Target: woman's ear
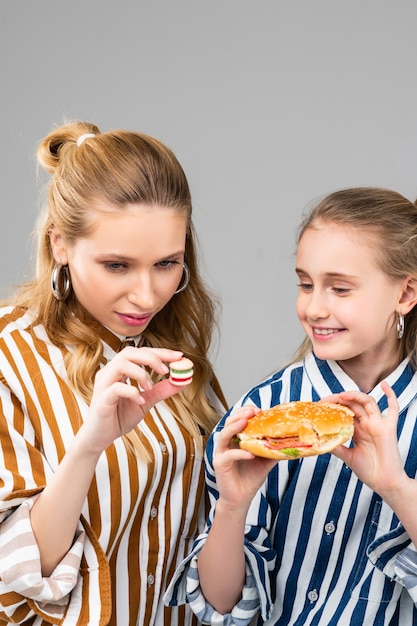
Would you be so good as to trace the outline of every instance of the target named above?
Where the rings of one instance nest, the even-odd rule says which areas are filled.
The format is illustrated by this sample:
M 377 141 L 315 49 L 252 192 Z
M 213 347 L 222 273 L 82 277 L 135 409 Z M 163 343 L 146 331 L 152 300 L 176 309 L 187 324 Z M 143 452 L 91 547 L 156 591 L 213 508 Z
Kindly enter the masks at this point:
M 53 226 L 49 231 L 50 243 L 53 256 L 56 262 L 62 265 L 66 265 L 68 262 L 68 258 L 67 249 L 63 238 L 61 232 L 57 228 Z
M 414 278 L 409 276 L 404 280 L 401 294 L 398 303 L 400 305 L 399 308 L 404 315 L 410 312 L 414 307 L 417 303 L 417 280 Z

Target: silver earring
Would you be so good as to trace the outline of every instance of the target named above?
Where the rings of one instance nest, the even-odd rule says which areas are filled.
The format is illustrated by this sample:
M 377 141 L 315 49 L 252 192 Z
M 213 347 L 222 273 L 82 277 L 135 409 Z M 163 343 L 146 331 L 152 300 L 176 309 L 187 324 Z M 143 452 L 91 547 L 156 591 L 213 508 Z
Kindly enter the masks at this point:
M 183 281 L 182 283 L 174 293 L 174 295 L 180 293 L 185 290 L 189 283 L 190 279 L 190 271 L 186 263 L 184 263 L 183 266 Z
M 62 301 L 66 300 L 70 292 L 71 288 L 71 283 L 68 265 L 56 264 L 53 269 L 51 277 L 51 284 L 52 292 L 54 296 L 57 300 Z
M 404 322 L 404 316 L 400 311 L 396 314 L 398 315 L 397 324 L 397 335 L 398 339 L 402 338 L 404 334 L 405 323 Z

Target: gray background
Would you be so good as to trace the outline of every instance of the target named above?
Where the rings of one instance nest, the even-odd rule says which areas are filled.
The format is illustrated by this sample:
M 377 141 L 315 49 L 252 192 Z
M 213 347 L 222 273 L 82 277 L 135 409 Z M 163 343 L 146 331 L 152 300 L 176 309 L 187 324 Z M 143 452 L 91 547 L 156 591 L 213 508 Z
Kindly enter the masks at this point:
M 33 157 L 38 140 L 67 118 L 93 121 L 103 130 L 125 128 L 147 132 L 166 142 L 182 162 L 191 186 L 204 275 L 223 301 L 219 347 L 212 352 L 215 366 L 230 402 L 234 402 L 245 390 L 289 359 L 303 336 L 294 312 L 296 285 L 293 258 L 296 228 L 306 206 L 313 200 L 340 187 L 366 185 L 393 187 L 414 201 L 417 191 L 417 75 L 417 0 L 147 0 L 70 0 L 0 0 L 1 190 L 0 289 L 4 289 L 30 276 L 33 268 L 30 236 L 38 209 L 40 181 Z

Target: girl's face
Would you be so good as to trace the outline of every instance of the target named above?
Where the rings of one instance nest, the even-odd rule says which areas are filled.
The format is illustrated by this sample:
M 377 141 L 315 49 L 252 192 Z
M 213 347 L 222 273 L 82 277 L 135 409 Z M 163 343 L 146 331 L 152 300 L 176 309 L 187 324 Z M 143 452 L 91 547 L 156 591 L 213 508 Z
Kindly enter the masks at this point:
M 84 308 L 103 325 L 119 335 L 133 336 L 143 332 L 154 316 L 164 307 L 174 294 L 182 279 L 187 225 L 186 217 L 166 208 L 132 204 L 127 206 L 121 211 L 109 206 L 100 206 L 105 210 L 97 212 L 91 232 L 88 237 L 78 240 L 74 246 L 68 246 L 57 231 L 52 232 L 51 241 L 55 260 L 59 263 L 68 264 L 75 296 Z
M 400 310 L 405 314 L 408 310 L 406 302 L 407 280 L 395 282 L 378 267 L 374 252 L 370 246 L 368 235 L 355 228 L 349 228 L 333 223 L 318 223 L 304 232 L 299 243 L 296 258 L 296 270 L 299 280 L 299 290 L 296 307 L 297 313 L 305 332 L 312 342 L 315 355 L 321 359 L 349 362 L 349 366 L 378 364 L 383 368 L 399 357 L 399 342 L 396 329 L 397 318 L 396 311 Z

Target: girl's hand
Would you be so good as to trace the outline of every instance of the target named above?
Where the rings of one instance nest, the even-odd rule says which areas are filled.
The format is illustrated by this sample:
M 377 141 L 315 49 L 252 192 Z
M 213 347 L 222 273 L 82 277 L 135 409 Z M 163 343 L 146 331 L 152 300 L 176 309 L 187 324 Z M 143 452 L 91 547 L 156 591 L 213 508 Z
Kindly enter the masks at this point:
M 388 398 L 388 408 L 386 416 L 382 416 L 377 404 L 373 398 L 362 392 L 352 391 L 343 392 L 322 400 L 341 403 L 351 408 L 355 412 L 354 425 L 353 447 L 338 446 L 332 453 L 337 456 L 369 487 L 383 497 L 399 487 L 406 477 L 398 446 L 397 435 L 398 403 L 394 392 L 385 381 L 380 385 Z
M 126 347 L 101 369 L 96 374 L 92 398 L 87 420 L 83 425 L 85 443 L 90 447 L 91 451 L 103 451 L 117 438 L 133 429 L 155 403 L 172 396 L 180 391 L 181 387 L 175 386 L 166 378 L 153 386 L 144 367 L 147 366 L 159 374 L 167 374 L 169 370 L 165 363 L 173 362 L 179 360 L 182 356 L 181 352 L 167 349 Z M 130 380 L 137 381 L 139 388 L 129 383 Z
M 249 419 L 259 410 L 252 406 L 245 406 L 234 411 L 227 419 L 218 439 L 214 455 L 213 462 L 216 473 L 216 481 L 223 507 L 228 507 L 234 510 L 238 508 L 247 509 L 256 493 L 277 461 L 258 457 L 247 451 L 240 449 L 236 439 L 236 434 L 242 431 L 247 424 Z

